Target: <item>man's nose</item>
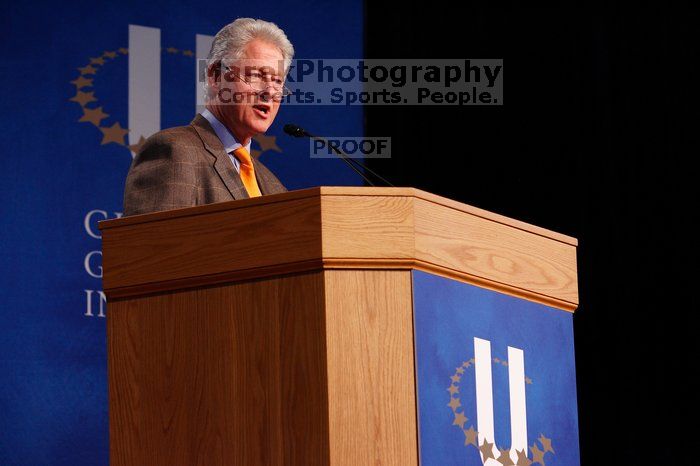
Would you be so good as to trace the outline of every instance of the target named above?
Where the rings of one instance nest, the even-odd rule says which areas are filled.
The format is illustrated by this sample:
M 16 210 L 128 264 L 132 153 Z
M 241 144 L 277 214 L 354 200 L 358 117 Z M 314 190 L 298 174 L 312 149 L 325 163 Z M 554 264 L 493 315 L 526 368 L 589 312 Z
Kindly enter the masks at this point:
M 272 93 L 269 91 L 270 87 L 271 86 L 268 86 L 257 94 L 264 102 L 270 101 L 274 98 L 273 97 Z

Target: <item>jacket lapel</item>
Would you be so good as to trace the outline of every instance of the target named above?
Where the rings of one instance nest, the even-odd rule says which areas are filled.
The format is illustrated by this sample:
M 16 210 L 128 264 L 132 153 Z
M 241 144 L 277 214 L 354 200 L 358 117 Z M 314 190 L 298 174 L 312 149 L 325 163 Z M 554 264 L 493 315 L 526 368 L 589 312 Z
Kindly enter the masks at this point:
M 213 166 L 216 171 L 234 199 L 243 199 L 249 197 L 240 177 L 234 168 L 228 155 L 225 151 L 222 143 L 209 123 L 201 114 L 197 114 L 190 124 L 195 130 L 203 142 L 205 148 L 212 156 L 214 160 Z
M 251 157 L 255 173 L 257 183 L 262 195 L 270 194 L 267 192 L 267 184 L 265 179 L 263 170 L 260 169 L 260 164 L 256 157 Z

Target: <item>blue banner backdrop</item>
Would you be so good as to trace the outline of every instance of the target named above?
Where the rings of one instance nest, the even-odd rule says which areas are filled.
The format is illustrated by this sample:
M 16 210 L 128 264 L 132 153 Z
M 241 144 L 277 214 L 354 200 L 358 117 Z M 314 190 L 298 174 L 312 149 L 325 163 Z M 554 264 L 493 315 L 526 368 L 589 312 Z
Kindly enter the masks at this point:
M 2 109 L 1 231 L 2 249 L 0 316 L 0 465 L 108 465 L 108 431 L 105 316 L 107 310 L 101 294 L 101 248 L 97 221 L 121 215 L 124 180 L 132 158 L 128 145 L 128 53 L 130 24 L 160 29 L 161 61 L 161 128 L 188 124 L 195 114 L 195 55 L 197 34 L 212 36 L 224 25 L 237 17 L 259 17 L 279 24 L 294 44 L 299 58 L 362 58 L 362 3 L 301 0 L 291 5 L 278 0 L 263 2 L 211 2 L 154 0 L 110 2 L 15 2 L 4 4 L 0 30 Z M 294 122 L 320 134 L 362 136 L 362 107 L 336 106 L 284 106 L 266 138 L 254 142 L 252 147 L 290 190 L 319 185 L 360 185 L 360 180 L 338 160 L 310 159 L 308 141 L 292 139 L 282 134 L 283 123 Z
M 422 466 L 462 465 L 467 466 L 499 466 L 504 464 L 562 466 L 579 465 L 578 425 L 572 313 L 422 272 L 413 272 L 413 278 L 420 458 Z

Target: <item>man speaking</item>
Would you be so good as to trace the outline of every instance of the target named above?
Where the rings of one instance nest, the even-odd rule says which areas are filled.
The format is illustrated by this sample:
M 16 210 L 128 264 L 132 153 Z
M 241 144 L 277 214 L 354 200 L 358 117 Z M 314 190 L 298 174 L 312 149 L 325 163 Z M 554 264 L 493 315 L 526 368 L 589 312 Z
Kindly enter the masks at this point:
M 205 110 L 196 116 L 189 125 L 163 130 L 149 137 L 133 160 L 127 177 L 124 198 L 124 216 L 195 206 L 282 192 L 287 190 L 270 170 L 250 155 L 251 137 L 267 131 L 277 115 L 282 98 L 290 92 L 283 85 L 295 50 L 283 31 L 273 23 L 249 18 L 239 18 L 220 30 L 214 38 L 207 60 L 207 70 L 205 84 Z

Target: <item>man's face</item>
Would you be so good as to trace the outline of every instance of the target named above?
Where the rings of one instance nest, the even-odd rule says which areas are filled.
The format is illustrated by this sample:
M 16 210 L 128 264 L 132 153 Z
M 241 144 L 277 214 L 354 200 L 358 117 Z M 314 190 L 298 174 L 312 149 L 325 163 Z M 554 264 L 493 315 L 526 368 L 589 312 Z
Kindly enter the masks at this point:
M 210 82 L 211 87 L 218 93 L 217 105 L 218 115 L 241 143 L 245 144 L 252 136 L 266 132 L 274 120 L 279 109 L 281 98 L 274 98 L 275 90 L 272 85 L 279 86 L 283 81 L 283 56 L 280 50 L 271 43 L 256 39 L 248 44 L 241 59 L 222 61 L 221 80 L 217 83 Z

